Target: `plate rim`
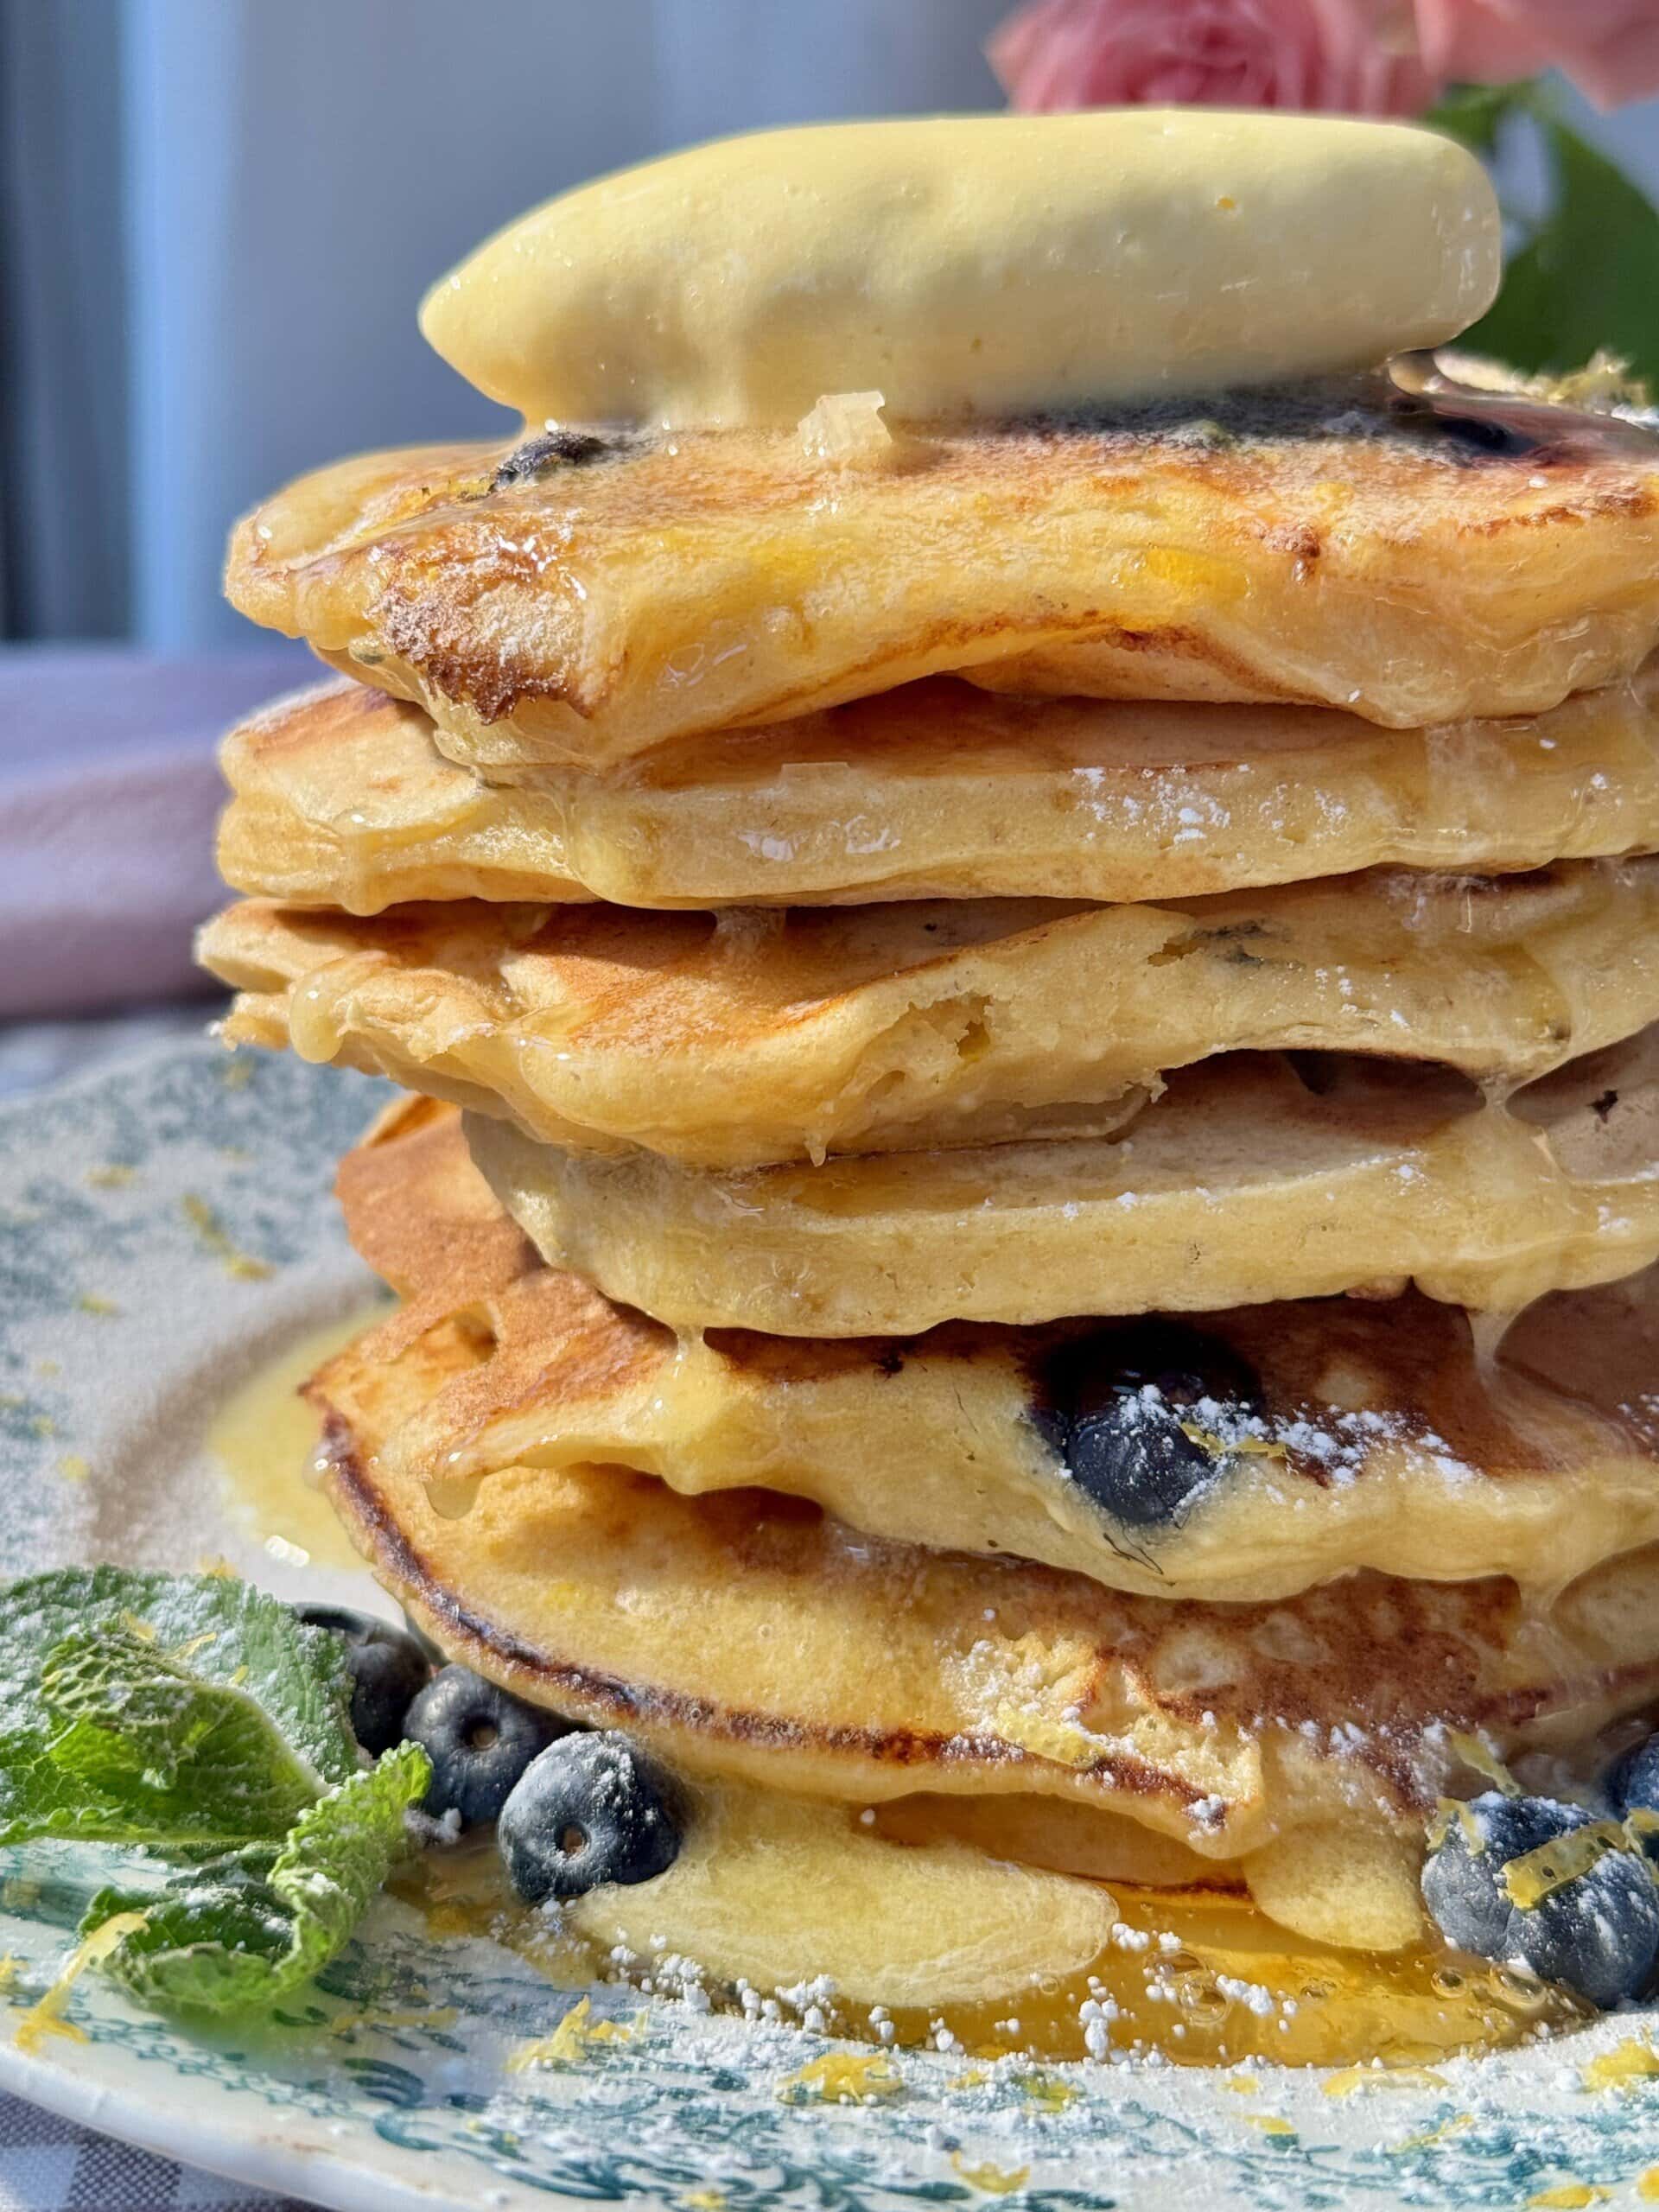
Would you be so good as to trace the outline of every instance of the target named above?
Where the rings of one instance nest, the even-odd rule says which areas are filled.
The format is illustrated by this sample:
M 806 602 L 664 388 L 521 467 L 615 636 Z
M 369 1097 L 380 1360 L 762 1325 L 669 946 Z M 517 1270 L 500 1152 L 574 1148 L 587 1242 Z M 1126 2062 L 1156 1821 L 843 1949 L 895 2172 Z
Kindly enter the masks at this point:
M 188 2155 L 178 2147 L 176 2115 L 132 2090 L 77 2080 L 70 2067 L 17 2049 L 15 2041 L 0 2041 L 0 2089 L 89 2131 L 132 2145 L 175 2165 L 327 2207 L 328 2212 L 473 2212 L 480 2204 L 506 2212 L 518 2202 L 570 2207 L 570 2212 L 583 2212 L 575 2201 L 556 2191 L 516 2192 L 504 2179 L 493 2192 L 467 2200 L 448 2190 L 423 2188 L 414 2179 L 370 2166 L 320 2142 L 284 2140 L 207 2121 L 194 2122 Z M 318 2123 L 300 2122 L 309 2132 Z

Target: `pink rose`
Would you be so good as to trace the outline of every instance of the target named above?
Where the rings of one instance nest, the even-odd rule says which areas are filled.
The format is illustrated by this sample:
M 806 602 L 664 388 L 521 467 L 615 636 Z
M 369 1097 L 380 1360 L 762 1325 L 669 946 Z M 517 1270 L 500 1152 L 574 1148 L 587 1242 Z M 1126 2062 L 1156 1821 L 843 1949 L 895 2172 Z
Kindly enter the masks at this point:
M 1416 0 L 1421 40 L 1428 67 L 1445 79 L 1495 84 L 1559 67 L 1604 110 L 1659 92 L 1659 8 L 1650 0 Z
M 1028 111 L 1136 104 L 1199 104 L 1382 115 L 1415 115 L 1431 104 L 1440 86 L 1418 57 L 1409 0 L 1035 0 L 999 28 L 987 52 L 1015 108 Z

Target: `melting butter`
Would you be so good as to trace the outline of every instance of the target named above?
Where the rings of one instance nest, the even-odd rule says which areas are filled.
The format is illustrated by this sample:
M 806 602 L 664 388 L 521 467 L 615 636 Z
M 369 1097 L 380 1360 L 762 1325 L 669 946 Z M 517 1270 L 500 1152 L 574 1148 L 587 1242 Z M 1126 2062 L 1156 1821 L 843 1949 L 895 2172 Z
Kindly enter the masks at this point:
M 1391 353 L 1443 344 L 1473 322 L 1495 296 L 1500 271 L 1500 227 L 1493 192 L 1478 161 L 1446 137 L 1402 124 L 1297 115 L 1141 108 L 1044 117 L 952 117 L 817 126 L 721 141 L 609 177 L 545 203 L 483 245 L 427 296 L 420 326 L 438 353 L 480 390 L 537 421 L 638 421 L 670 425 L 798 424 L 825 394 L 880 391 L 891 421 L 987 416 L 1262 383 L 1372 365 Z

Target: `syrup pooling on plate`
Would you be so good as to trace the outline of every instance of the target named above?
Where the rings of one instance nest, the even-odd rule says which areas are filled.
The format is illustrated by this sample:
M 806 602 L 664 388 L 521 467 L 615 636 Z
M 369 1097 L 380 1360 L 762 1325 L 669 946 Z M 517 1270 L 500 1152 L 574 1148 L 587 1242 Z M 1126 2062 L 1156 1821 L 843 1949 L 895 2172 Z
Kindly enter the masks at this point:
M 234 1511 L 272 1557 L 287 1565 L 350 1568 L 360 1564 L 315 1478 L 321 1433 L 321 1419 L 300 1391 L 317 1367 L 372 1325 L 378 1309 L 370 1307 L 311 1331 L 257 1370 L 239 1386 L 217 1414 L 206 1441 Z
M 1286 2066 L 1414 2068 L 1452 2056 L 1512 2047 L 1572 2028 L 1586 2016 L 1570 1999 L 1520 1974 L 1450 1952 L 1436 1940 L 1387 1957 L 1315 1944 L 1278 1928 L 1237 1892 L 1112 1890 L 1119 1917 L 1104 1947 L 1086 1970 L 971 2005 L 872 2005 L 839 1999 L 823 1980 L 805 1979 L 788 1997 L 723 1986 L 673 1949 L 671 1922 L 660 1955 L 619 1961 L 608 1946 L 585 1939 L 558 1910 L 532 1911 L 512 1897 L 494 1851 L 486 1844 L 429 1856 L 392 1885 L 439 1942 L 469 1937 L 499 1942 L 536 1964 L 559 1989 L 578 1989 L 596 1980 L 628 1983 L 650 2004 L 682 2002 L 813 2027 L 868 2046 L 940 2050 L 967 2062 L 1059 2063 L 1154 2055 L 1179 2065 L 1224 2067 L 1255 2060 Z M 749 1910 L 737 1874 L 728 1904 L 735 1917 Z
M 1227 2066 L 1254 2059 L 1294 2067 L 1416 2066 L 1452 2055 L 1510 2048 L 1585 2017 L 1557 1992 L 1427 1941 L 1406 1954 L 1370 1955 L 1294 1938 L 1237 1895 L 1193 1897 L 1120 1888 L 1116 1893 L 1122 1916 L 1106 1952 L 1082 1980 L 1029 1994 L 1007 2005 L 943 2012 L 944 2026 L 970 2056 L 1022 2055 L 1053 2060 L 1155 2053 L 1179 2065 Z M 898 2016 L 903 2042 L 925 2042 L 931 2024 L 918 2012 Z

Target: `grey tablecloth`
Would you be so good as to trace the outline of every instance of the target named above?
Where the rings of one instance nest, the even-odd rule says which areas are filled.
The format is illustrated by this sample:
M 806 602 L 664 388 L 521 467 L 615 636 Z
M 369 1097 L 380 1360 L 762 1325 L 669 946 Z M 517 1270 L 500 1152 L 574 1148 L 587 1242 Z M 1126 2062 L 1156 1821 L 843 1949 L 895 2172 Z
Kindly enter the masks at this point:
M 0 2094 L 0 2212 L 283 2212 L 292 2202 L 242 2188 L 77 2126 L 22 2101 Z

